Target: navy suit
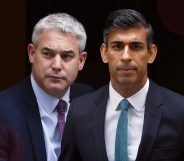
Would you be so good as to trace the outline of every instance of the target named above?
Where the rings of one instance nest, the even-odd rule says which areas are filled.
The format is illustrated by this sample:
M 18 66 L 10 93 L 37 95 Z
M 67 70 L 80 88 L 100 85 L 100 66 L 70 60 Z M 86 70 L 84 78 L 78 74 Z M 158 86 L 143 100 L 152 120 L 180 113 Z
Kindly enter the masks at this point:
M 184 97 L 174 92 L 160 86 L 156 84 L 151 80 L 146 100 L 145 109 L 145 115 L 144 119 L 143 132 L 137 155 L 136 161 L 184 161 Z M 81 96 L 73 100 L 71 104 L 64 131 L 62 143 L 62 151 L 60 156 L 59 161 L 108 161 L 105 145 L 104 132 L 104 127 L 106 107 L 107 102 L 109 95 L 109 86 L 106 86 L 92 93 Z
M 30 76 L 23 81 L 12 87 L 0 93 L 0 161 L 46 161 L 46 152 L 44 140 L 43 130 L 40 117 L 39 110 L 35 95 L 32 88 Z M 92 91 L 94 89 L 91 87 L 86 85 L 74 83 L 71 87 L 70 98 L 71 99 L 76 96 Z

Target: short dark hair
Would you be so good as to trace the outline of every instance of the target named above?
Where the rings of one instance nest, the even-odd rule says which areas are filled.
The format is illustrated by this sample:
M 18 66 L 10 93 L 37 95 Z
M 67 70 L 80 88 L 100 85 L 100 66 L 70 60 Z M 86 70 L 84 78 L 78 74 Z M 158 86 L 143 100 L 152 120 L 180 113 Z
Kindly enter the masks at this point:
M 137 28 L 144 27 L 147 31 L 147 45 L 148 49 L 150 48 L 153 43 L 153 33 L 154 35 L 153 29 L 151 25 L 145 18 L 142 14 L 137 11 L 130 9 L 119 9 L 121 10 L 117 10 L 110 13 L 105 22 L 105 25 L 103 33 L 103 39 L 105 44 L 108 45 L 108 41 L 109 35 L 113 30 L 121 28 L 124 29 L 133 28 Z

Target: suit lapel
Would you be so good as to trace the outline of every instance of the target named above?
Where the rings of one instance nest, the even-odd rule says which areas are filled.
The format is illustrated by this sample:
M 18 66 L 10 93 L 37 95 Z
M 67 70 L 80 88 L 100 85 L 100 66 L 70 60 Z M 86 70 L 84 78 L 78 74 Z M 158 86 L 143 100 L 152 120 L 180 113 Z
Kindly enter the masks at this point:
M 92 116 L 93 126 L 93 130 L 95 141 L 95 143 L 99 160 L 108 161 L 106 151 L 105 145 L 104 132 L 105 114 L 107 101 L 108 97 L 108 87 L 106 86 L 101 92 L 99 96 L 97 96 L 97 99 L 95 103 L 96 105 L 94 109 L 93 108 Z
M 144 161 L 148 160 L 148 157 L 150 153 L 152 148 L 153 148 L 154 143 L 157 136 L 157 134 L 159 127 L 161 119 L 162 112 L 158 109 L 149 105 L 147 105 L 145 110 L 145 114 L 143 130 L 141 142 L 139 147 L 136 161 Z
M 143 131 L 141 140 L 137 155 L 136 161 L 147 161 L 152 149 L 154 145 L 155 139 L 156 141 L 157 134 L 161 120 L 162 115 L 162 111 L 160 108 L 162 105 L 161 96 L 158 89 L 158 86 L 152 82 L 150 82 L 150 87 L 148 93 L 146 102 L 145 107 L 145 114 L 144 118 Z
M 31 84 L 29 79 L 29 81 L 28 85 L 25 89 L 24 98 L 23 100 L 25 105 L 23 109 L 24 111 L 27 122 L 29 133 L 30 131 L 30 136 L 33 144 L 33 148 L 35 155 L 37 161 L 46 161 L 46 153 L 44 139 L 43 130 L 41 122 L 41 120 L 40 116 L 37 102 Z

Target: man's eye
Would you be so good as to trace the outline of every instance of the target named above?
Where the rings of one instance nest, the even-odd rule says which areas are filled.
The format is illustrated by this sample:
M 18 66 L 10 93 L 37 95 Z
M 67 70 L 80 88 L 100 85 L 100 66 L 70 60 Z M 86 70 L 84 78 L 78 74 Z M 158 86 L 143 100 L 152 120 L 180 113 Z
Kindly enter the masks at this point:
M 43 52 L 43 55 L 47 57 L 52 57 L 53 55 L 53 53 L 49 52 Z
M 120 49 L 124 46 L 121 44 L 115 44 L 111 46 L 113 47 L 111 48 L 116 49 Z
M 73 55 L 71 54 L 64 54 L 63 56 L 62 54 L 62 59 L 65 61 L 70 61 L 73 57 Z
M 48 52 L 43 52 L 43 55 L 47 55 L 45 56 L 52 55 Z
M 142 48 L 141 44 L 137 43 L 133 43 L 132 45 L 131 43 L 131 48 L 135 50 L 137 50 L 142 49 Z

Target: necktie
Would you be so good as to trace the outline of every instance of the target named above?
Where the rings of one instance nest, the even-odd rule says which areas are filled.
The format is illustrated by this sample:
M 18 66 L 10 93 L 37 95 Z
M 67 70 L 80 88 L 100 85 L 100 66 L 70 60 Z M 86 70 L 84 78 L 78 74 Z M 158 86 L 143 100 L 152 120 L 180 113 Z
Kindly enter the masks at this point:
M 127 138 L 128 122 L 128 108 L 130 104 L 128 100 L 124 99 L 120 102 L 119 106 L 122 110 L 121 109 L 121 114 L 120 114 L 117 126 L 116 134 L 115 149 L 115 161 L 128 161 L 127 146 Z
M 67 109 L 67 103 L 63 100 L 62 99 L 60 100 L 59 101 L 56 107 L 58 112 L 58 122 L 60 130 L 61 138 L 62 140 L 62 136 L 65 122 L 65 113 Z

